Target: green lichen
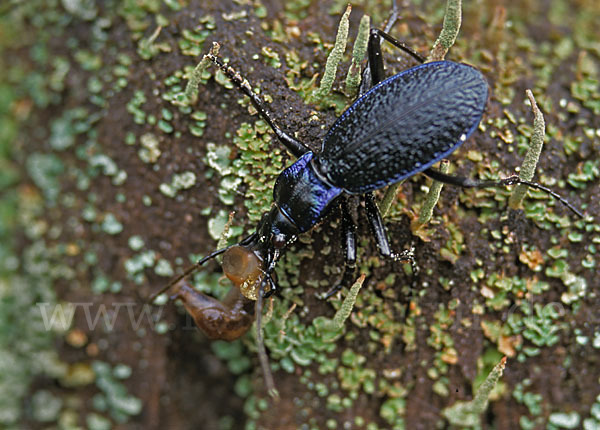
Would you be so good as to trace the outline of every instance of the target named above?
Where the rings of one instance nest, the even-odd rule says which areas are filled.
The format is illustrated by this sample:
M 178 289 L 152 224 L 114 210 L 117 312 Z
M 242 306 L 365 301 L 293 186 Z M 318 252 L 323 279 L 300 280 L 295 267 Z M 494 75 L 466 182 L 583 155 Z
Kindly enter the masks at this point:
M 196 137 L 201 137 L 203 136 L 206 125 L 207 113 L 200 111 L 195 111 L 189 116 L 196 122 L 189 124 L 189 130 L 192 135 Z
M 221 240 L 222 236 L 226 229 L 230 221 L 228 213 L 224 210 L 220 210 L 217 214 L 209 219 L 208 224 L 208 231 L 210 235 L 213 239 L 218 241 Z
M 52 422 L 56 420 L 63 405 L 63 400 L 55 396 L 50 392 L 46 390 L 40 390 L 33 395 L 32 402 L 32 414 L 35 420 L 42 422 Z
M 521 382 L 517 383 L 512 394 L 513 398 L 518 402 L 526 406 L 530 415 L 534 417 L 532 419 L 526 416 L 522 416 L 520 420 L 521 428 L 526 429 L 532 429 L 539 425 L 543 422 L 540 416 L 542 411 L 542 403 L 543 397 L 538 393 L 525 390 L 530 387 L 532 382 L 527 378 Z
M 259 123 L 230 128 L 238 146 L 220 138 L 213 103 L 191 107 L 182 101 L 183 83 L 194 67 L 181 56 L 206 53 L 206 40 L 236 38 L 250 51 L 265 33 L 273 40 L 263 55 L 284 74 L 288 87 L 305 99 L 314 89 L 317 69 L 309 53 L 329 49 L 330 34 L 317 34 L 329 19 L 298 22 L 315 8 L 307 1 L 287 2 L 276 20 L 259 1 L 240 1 L 227 13 L 213 16 L 189 2 L 127 1 L 99 8 L 86 1 L 14 2 L 2 7 L 0 44 L 16 42 L 0 69 L 0 187 L 4 204 L 0 213 L 0 273 L 22 267 L 33 273 L 18 281 L 2 278 L 3 323 L 0 338 L 9 354 L 0 377 L 2 409 L 10 416 L 0 426 L 22 427 L 14 418 L 23 413 L 33 426 L 108 428 L 122 425 L 108 411 L 122 407 L 97 400 L 80 406 L 62 393 L 68 379 L 46 371 L 51 359 L 40 358 L 55 345 L 28 311 L 40 299 L 53 302 L 51 286 L 55 281 L 66 299 L 71 295 L 117 293 L 121 287 L 128 296 L 137 282 L 144 289 L 155 274 L 168 275 L 168 248 L 148 249 L 159 240 L 134 222 L 138 202 L 158 226 L 163 203 L 176 215 L 203 180 L 210 180 L 227 206 L 244 203 L 251 209 L 248 231 L 271 202 L 272 180 L 281 170 L 284 158 L 269 152 L 276 146 Z M 421 364 L 432 378 L 424 388 L 451 399 L 456 378 L 452 370 L 454 329 L 484 329 L 484 351 L 513 350 L 516 371 L 529 376 L 538 365 L 554 369 L 557 347 L 567 355 L 563 364 L 573 373 L 585 370 L 586 360 L 572 360 L 584 348 L 597 348 L 597 333 L 590 332 L 572 316 L 589 310 L 600 236 L 592 218 L 585 225 L 547 210 L 547 195 L 531 192 L 523 213 L 534 230 L 522 232 L 520 215 L 502 215 L 509 193 L 504 190 L 478 190 L 458 194 L 457 202 L 440 208 L 439 220 L 417 244 L 417 255 L 428 263 L 421 275 L 419 289 L 413 293 L 405 281 L 404 268 L 378 260 L 366 239 L 361 242 L 360 270 L 367 278 L 337 342 L 324 343 L 313 324 L 315 316 L 333 317 L 343 304 L 336 296 L 329 303 L 315 304 L 312 290 L 326 291 L 339 272 L 335 224 L 328 221 L 295 244 L 276 269 L 282 288 L 266 330 L 273 366 L 296 393 L 289 409 L 304 414 L 307 429 L 341 426 L 375 429 L 408 426 L 414 414 L 405 414 L 414 388 L 410 377 Z M 452 52 L 453 60 L 475 64 L 494 83 L 490 107 L 478 137 L 454 157 L 458 170 L 482 178 L 497 178 L 516 154 L 523 155 L 532 132 L 517 101 L 514 82 L 533 82 L 539 105 L 547 114 L 548 157 L 553 169 L 540 163 L 540 182 L 573 192 L 572 197 L 593 209 L 598 174 L 596 113 L 598 108 L 596 13 L 593 6 L 554 1 L 540 22 L 550 37 L 542 35 L 524 19 L 539 16 L 534 5 L 525 14 L 511 6 L 496 9 L 490 4 L 465 5 L 469 37 L 459 38 Z M 525 411 L 520 423 L 523 428 L 597 427 L 600 400 L 578 410 L 577 418 L 565 404 L 549 407 L 547 389 L 531 381 L 505 389 L 515 402 Z M 239 377 L 233 390 L 247 400 L 245 411 L 249 428 L 261 426 L 274 408 L 256 394 L 251 337 L 237 343 L 237 351 L 221 354 Z M 435 33 L 426 25 L 438 25 L 444 13 L 436 3 L 415 5 L 391 32 L 422 50 Z M 153 190 L 129 188 L 139 184 L 137 168 L 171 187 L 174 172 L 203 172 L 176 181 L 184 187 L 192 183 L 194 191 L 178 193 L 176 202 Z M 423 199 L 418 176 L 397 193 L 393 213 L 404 222 Z M 199 289 L 220 298 L 227 289 L 210 269 L 193 276 Z M 354 9 L 370 13 L 376 26 L 389 14 L 389 5 L 360 0 Z M 127 134 L 105 127 L 123 99 L 114 95 L 131 100 L 122 121 Z M 530 299 L 542 304 L 560 296 L 565 307 L 560 315 L 522 304 Z M 326 104 L 341 112 L 352 100 L 335 92 L 335 80 Z M 106 214 L 112 214 L 123 230 L 111 238 L 102 229 Z M 208 219 L 227 219 L 228 209 L 210 205 L 199 212 Z M 326 126 L 334 114 L 326 109 L 308 114 L 306 120 Z M 53 386 L 27 392 L 27 383 L 39 372 L 46 372 L 36 384 Z M 90 374 L 76 369 L 82 383 L 68 389 L 78 397 Z M 194 169 L 203 154 L 216 156 L 213 166 Z M 488 372 L 490 360 L 478 356 L 478 378 Z M 321 6 L 337 15 L 346 5 L 336 1 Z M 139 372 L 115 365 L 113 379 Z M 107 274 L 103 269 L 125 255 L 126 264 Z M 142 135 L 155 132 L 155 144 L 146 147 Z M 572 397 L 567 384 L 555 384 L 567 399 Z M 422 364 L 405 361 L 412 353 L 424 357 Z M 467 317 L 452 317 L 460 306 L 468 307 Z M 216 144 L 207 150 L 203 139 L 207 134 Z M 19 401 L 26 396 L 32 399 L 24 412 Z M 231 87 L 224 76 L 215 72 L 215 80 Z M 15 137 L 27 119 L 27 135 Z M 272 83 L 258 82 L 263 96 Z M 116 279 L 123 268 L 132 281 Z M 212 76 L 206 69 L 199 78 L 202 84 Z M 400 231 L 395 219 L 389 223 L 391 233 Z M 13 247 L 31 240 L 24 253 Z M 426 306 L 425 299 L 435 299 L 434 310 Z M 119 350 L 100 350 L 99 354 L 120 354 Z M 317 263 L 330 258 L 322 272 Z M 234 426 L 225 416 L 221 425 Z M 239 56 L 241 47 L 228 47 Z M 124 39 L 113 44 L 115 33 Z M 167 332 L 168 323 L 155 329 Z M 499 318 L 511 309 L 507 321 Z M 572 73 L 573 83 L 563 80 Z M 115 136 L 120 147 L 111 146 Z M 464 363 L 465 374 L 473 368 Z
M 443 412 L 444 415 L 452 425 L 463 427 L 476 427 L 480 425 L 480 418 L 486 409 L 488 404 L 488 400 L 492 391 L 503 373 L 506 361 L 506 356 L 494 368 L 483 383 L 479 387 L 472 400 L 468 402 L 457 402 L 447 408 Z
M 358 92 L 361 76 L 361 65 L 367 51 L 367 47 L 370 29 L 370 18 L 368 15 L 364 15 L 361 19 L 355 43 L 354 43 L 352 55 L 352 61 L 346 77 L 346 92 L 349 97 L 354 97 Z
M 436 350 L 434 361 L 434 366 L 428 370 L 428 376 L 434 380 L 438 380 L 438 384 L 447 385 L 447 381 L 440 377 L 448 372 L 450 366 L 457 363 L 458 354 L 454 346 L 454 341 L 452 337 L 447 331 L 453 322 L 453 312 L 445 307 L 443 304 L 439 304 L 437 313 L 435 313 L 436 323 L 430 326 L 430 335 L 427 340 L 428 345 Z
M 331 92 L 337 69 L 340 62 L 346 46 L 349 26 L 349 17 L 351 10 L 351 6 L 348 5 L 340 21 L 333 49 L 329 55 L 326 63 L 324 72 L 318 89 L 314 96 L 317 99 L 322 99 Z
M 156 261 L 156 253 L 150 249 L 133 255 L 129 259 L 125 260 L 123 264 L 127 274 L 127 277 L 134 282 L 139 285 L 147 281 L 147 280 L 144 274 L 144 269 L 153 267 Z
M 561 257 L 567 257 L 560 251 L 564 251 L 557 248 L 553 248 L 557 251 L 553 255 L 554 260 L 551 266 L 546 267 L 545 272 L 547 276 L 561 279 L 567 290 L 561 296 L 561 301 L 566 304 L 574 304 L 585 297 L 588 287 L 587 281 L 584 277 L 575 275 L 572 271 L 567 261 Z
M 431 51 L 426 61 L 436 61 L 443 60 L 449 49 L 454 45 L 461 25 L 462 15 L 462 4 L 461 0 L 448 0 L 446 6 L 446 10 L 444 17 L 442 30 Z
M 143 91 L 138 90 L 134 92 L 133 97 L 127 105 L 127 111 L 133 115 L 133 119 L 135 123 L 140 124 L 144 124 L 146 121 L 146 113 L 140 108 L 146 101 L 146 97 Z
M 544 141 L 545 133 L 545 123 L 543 115 L 536 103 L 535 99 L 531 90 L 527 90 L 527 95 L 529 99 L 534 116 L 533 131 L 531 138 L 531 143 L 524 160 L 518 177 L 523 180 L 532 181 Z M 513 191 L 509 200 L 509 208 L 517 209 L 520 205 L 528 188 L 525 184 L 519 184 Z
M 180 190 L 186 190 L 192 188 L 195 184 L 197 179 L 195 173 L 190 171 L 185 171 L 183 172 L 174 174 L 171 178 L 170 183 L 162 183 L 159 187 L 159 191 L 163 194 L 168 197 L 174 198 Z
M 348 294 L 332 319 L 322 317 L 318 317 L 313 320 L 313 325 L 316 327 L 318 335 L 322 336 L 325 341 L 334 341 L 342 335 L 345 322 L 351 314 L 359 292 L 365 279 L 365 275 L 361 275 L 357 281 L 352 286 Z
M 238 188 L 243 180 L 231 159 L 231 147 L 228 145 L 219 145 L 209 142 L 207 146 L 206 163 L 221 176 L 220 186 L 218 192 L 219 198 L 225 205 L 232 205 L 238 192 Z
M 161 154 L 159 147 L 159 143 L 158 139 L 154 134 L 150 133 L 144 133 L 140 138 L 140 143 L 141 147 L 138 151 L 138 155 L 141 160 L 146 163 L 155 163 L 159 158 Z
M 404 416 L 406 409 L 406 400 L 403 398 L 390 398 L 385 401 L 381 406 L 379 413 L 382 418 L 390 425 L 395 429 L 400 429 L 405 428 Z
M 251 223 L 257 223 L 266 209 L 270 207 L 272 200 L 272 192 L 275 180 L 283 166 L 283 160 L 280 149 L 273 146 L 271 134 L 267 133 L 268 127 L 264 121 L 258 120 L 252 125 L 243 122 L 233 139 L 235 145 L 240 151 L 239 157 L 233 163 L 237 176 L 241 178 L 248 188 L 244 203 L 248 211 L 248 217 Z
M 438 181 L 434 181 L 431 186 L 424 203 L 420 210 L 418 219 L 416 221 L 411 227 L 413 230 L 417 230 L 429 222 L 433 214 L 433 210 L 439 199 L 443 185 L 444 184 Z M 447 173 L 449 169 L 449 162 L 446 160 L 442 160 L 439 170 L 443 173 Z
M 187 104 L 196 100 L 198 92 L 198 87 L 202 80 L 206 69 L 212 63 L 208 57 L 204 56 L 191 73 L 182 99 L 181 96 L 179 100 L 182 104 Z M 213 43 L 209 53 L 214 56 L 217 56 L 220 48 L 219 43 Z
M 271 48 L 269 47 L 263 47 L 261 50 L 262 55 L 265 57 L 265 62 L 271 67 L 278 69 L 281 67 L 281 60 L 278 53 Z
M 115 235 L 119 233 L 123 230 L 123 225 L 117 219 L 114 214 L 108 213 L 104 218 L 101 226 L 103 231 L 111 235 Z
M 550 415 L 548 421 L 548 428 L 551 429 L 557 428 L 562 429 L 575 429 L 580 428 L 581 419 L 579 414 L 577 412 L 563 413 L 556 412 L 551 414 Z
M 139 40 L 138 45 L 137 52 L 140 57 L 145 60 L 149 60 L 157 55 L 162 52 L 170 52 L 171 50 L 170 46 L 166 43 L 155 43 L 162 29 L 159 25 L 152 34 L 147 38 L 143 38 Z
M 43 192 L 46 199 L 53 204 L 60 192 L 60 186 L 58 178 L 64 171 L 64 165 L 58 156 L 51 154 L 34 153 L 27 158 L 26 167 L 30 176 L 35 183 Z
M 600 393 L 596 398 L 594 403 L 591 405 L 590 412 L 590 417 L 583 420 L 583 426 L 584 430 L 590 430 L 597 429 L 600 425 Z

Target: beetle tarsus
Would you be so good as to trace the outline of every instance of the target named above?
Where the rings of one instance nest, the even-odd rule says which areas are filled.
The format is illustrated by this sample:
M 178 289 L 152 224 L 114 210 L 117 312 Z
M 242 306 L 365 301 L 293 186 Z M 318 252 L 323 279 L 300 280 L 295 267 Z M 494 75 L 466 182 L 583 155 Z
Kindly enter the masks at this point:
M 272 273 L 270 273 L 266 275 L 269 285 L 269 290 L 265 292 L 263 292 L 263 296 L 264 298 L 268 298 L 270 297 L 277 292 L 279 288 L 276 282 L 273 278 L 273 277 Z
M 414 254 L 415 252 L 415 247 L 411 246 L 408 250 L 404 250 L 399 254 L 393 254 L 394 261 L 405 261 L 409 263 L 411 267 L 412 277 L 411 286 L 415 291 L 417 287 L 418 277 L 420 270 Z

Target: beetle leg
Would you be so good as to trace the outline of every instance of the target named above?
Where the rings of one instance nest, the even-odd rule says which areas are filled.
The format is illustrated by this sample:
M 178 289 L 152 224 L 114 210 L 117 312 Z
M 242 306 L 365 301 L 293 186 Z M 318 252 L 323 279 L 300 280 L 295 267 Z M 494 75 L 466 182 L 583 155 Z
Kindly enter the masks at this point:
M 383 58 L 381 50 L 381 40 L 382 38 L 410 55 L 422 64 L 425 60 L 423 57 L 417 53 L 412 49 L 403 43 L 399 41 L 384 31 L 377 28 L 371 28 L 368 44 L 368 60 L 371 76 L 371 85 L 373 86 L 379 83 L 385 78 L 384 69 Z
M 397 20 L 399 15 L 399 9 L 397 5 L 397 1 L 396 0 L 392 0 L 392 11 L 385 26 L 383 31 L 387 33 L 389 33 L 391 29 Z
M 478 188 L 501 187 L 518 184 L 522 184 L 545 192 L 559 201 L 575 214 L 581 218 L 584 218 L 584 215 L 564 198 L 552 190 L 534 182 L 522 180 L 517 176 L 511 176 L 501 180 L 496 181 L 484 180 L 480 180 L 445 174 L 433 168 L 430 168 L 424 171 L 425 174 L 435 180 L 449 184 L 459 186 L 465 188 Z
M 451 175 L 443 173 L 440 171 L 433 168 L 429 168 L 423 171 L 426 175 L 435 180 L 441 182 L 452 185 L 459 186 L 465 188 L 473 188 L 498 185 L 495 181 L 481 181 L 459 176 Z
M 256 325 L 256 343 L 258 352 L 259 360 L 263 373 L 267 390 L 270 396 L 276 398 L 280 396 L 275 386 L 268 358 L 264 344 L 262 321 L 263 299 L 266 297 L 263 289 L 264 285 L 264 280 L 260 285 L 257 299 L 255 303 Z M 271 283 L 272 279 L 269 273 L 268 277 Z
M 265 292 L 263 292 L 263 296 L 264 298 L 268 298 L 272 296 L 277 290 L 279 288 L 277 284 L 273 278 L 271 273 L 267 274 L 266 275 L 266 279 L 269 284 L 269 290 Z
M 425 63 L 425 58 L 404 43 L 396 39 L 385 31 L 375 28 L 371 28 L 371 37 L 375 33 L 380 37 L 384 39 L 396 47 L 408 54 L 421 63 Z
M 263 291 L 262 292 L 263 297 L 267 298 L 273 295 L 277 291 L 278 287 L 273 277 L 275 266 L 280 257 L 280 250 L 274 249 L 268 258 L 267 267 L 264 273 L 264 276 L 259 287 L 259 291 Z M 268 282 L 270 290 L 266 292 L 264 290 L 265 285 Z
M 414 247 L 412 247 L 399 253 L 396 253 L 391 250 L 386 230 L 380 213 L 375 202 L 373 194 L 370 192 L 363 195 L 364 197 L 366 212 L 373 236 L 375 237 L 379 252 L 383 256 L 391 259 L 395 261 L 407 261 L 410 263 L 412 272 L 412 280 L 413 287 L 416 287 L 417 277 L 419 270 L 418 266 L 414 257 Z
M 310 150 L 306 145 L 283 131 L 272 119 L 260 97 L 254 93 L 248 81 L 231 67 L 223 64 L 219 58 L 212 54 L 208 54 L 204 56 L 212 61 L 230 80 L 242 93 L 249 97 L 251 102 L 259 114 L 269 125 L 280 141 L 294 156 L 298 158 Z
M 342 228 L 344 237 L 345 249 L 345 264 L 346 268 L 351 267 L 355 267 L 357 257 L 356 234 L 356 225 L 351 215 L 347 197 L 343 198 L 341 203 L 342 215 Z
M 384 79 L 384 66 L 381 48 L 381 38 L 379 32 L 376 28 L 371 28 L 368 43 L 368 60 L 371 76 L 371 86 L 374 86 Z
M 376 241 L 379 253 L 384 257 L 393 258 L 394 254 L 391 249 L 384 224 L 381 215 L 377 207 L 372 191 L 363 195 L 367 217 L 373 235 Z
M 343 274 L 341 280 L 337 283 L 325 293 L 319 296 L 320 299 L 324 300 L 328 299 L 342 289 L 343 286 L 351 286 L 356 279 L 356 266 L 345 266 Z
M 404 250 L 398 254 L 396 254 L 395 260 L 400 261 L 408 261 L 411 266 L 412 275 L 413 281 L 413 287 L 416 287 L 417 281 L 417 276 L 419 272 L 419 267 L 414 256 L 415 249 L 413 245 L 408 249 Z
M 390 258 L 396 261 L 410 261 L 412 266 L 414 262 L 413 249 L 403 251 L 398 254 L 392 251 L 389 242 L 388 236 L 380 213 L 375 201 L 372 191 L 363 195 L 367 217 L 373 235 L 376 241 L 380 255 L 384 257 Z M 415 272 L 416 264 L 413 268 L 413 272 Z
M 408 261 L 411 265 L 413 281 L 413 287 L 416 287 L 416 277 L 419 271 L 418 266 L 414 257 L 414 246 L 397 254 L 391 250 L 386 230 L 380 213 L 372 192 L 363 194 L 367 216 L 372 233 L 376 241 L 380 255 L 395 261 Z M 355 278 L 356 264 L 356 252 L 355 231 L 356 227 L 351 217 L 346 198 L 342 199 L 342 224 L 346 248 L 346 263 L 341 281 L 333 287 L 320 298 L 327 299 L 337 292 L 345 285 L 350 285 Z
M 321 299 L 325 300 L 327 299 L 339 291 L 343 286 L 351 284 L 355 278 L 357 253 L 356 238 L 356 225 L 351 215 L 350 208 L 348 204 L 348 197 L 344 196 L 341 200 L 343 241 L 345 250 L 345 265 L 341 280 L 337 283 L 329 290 L 321 296 Z

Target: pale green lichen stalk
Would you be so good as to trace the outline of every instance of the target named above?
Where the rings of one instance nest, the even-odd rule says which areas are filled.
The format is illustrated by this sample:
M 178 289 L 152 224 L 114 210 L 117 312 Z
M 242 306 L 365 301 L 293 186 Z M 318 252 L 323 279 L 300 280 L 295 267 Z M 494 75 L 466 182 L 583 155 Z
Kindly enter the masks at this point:
M 419 216 L 413 227 L 416 230 L 429 222 L 433 214 L 433 211 L 438 201 L 443 187 L 443 183 L 438 181 L 433 181 L 424 203 L 419 214 Z M 440 171 L 444 174 L 448 172 L 450 164 L 448 160 L 442 160 L 440 164 Z
M 259 359 L 265 381 L 265 386 L 270 397 L 276 400 L 279 398 L 279 393 L 275 385 L 266 351 L 264 343 L 264 324 L 261 323 L 263 307 L 263 295 L 260 291 L 257 298 L 255 311 L 257 316 L 256 319 L 255 329 L 256 343 Z M 272 316 L 272 306 L 269 311 L 269 321 Z
M 187 104 L 194 101 L 197 97 L 198 91 L 198 87 L 202 77 L 203 71 L 211 64 L 211 60 L 209 59 L 208 55 L 205 55 L 192 72 L 188 81 L 184 94 L 185 98 L 184 103 Z M 210 55 L 217 56 L 220 48 L 219 44 L 214 41 L 210 51 Z
M 333 85 L 338 65 L 342 58 L 345 48 L 347 42 L 349 25 L 349 16 L 351 11 L 351 7 L 349 4 L 340 21 L 333 50 L 328 57 L 325 68 L 325 71 L 318 90 L 316 91 L 315 96 L 318 99 L 323 97 L 329 93 Z
M 387 187 L 383 198 L 378 206 L 382 217 L 386 216 L 394 200 L 397 191 L 400 186 L 405 181 L 401 181 Z
M 361 74 L 361 64 L 367 51 L 370 27 L 370 18 L 368 15 L 364 15 L 361 19 L 356 40 L 353 47 L 352 61 L 346 77 L 346 92 L 348 96 L 352 97 L 356 96 L 360 84 Z
M 460 29 L 462 17 L 462 4 L 461 0 L 448 0 L 445 13 L 442 30 L 431 51 L 426 61 L 427 62 L 443 60 L 447 52 L 453 45 Z
M 533 132 L 531 136 L 530 144 L 521 167 L 519 177 L 521 180 L 532 181 L 543 145 L 545 134 L 545 122 L 544 117 L 541 111 L 538 107 L 532 92 L 528 89 L 526 93 L 531 105 L 534 116 L 533 128 Z M 518 209 L 528 189 L 528 185 L 519 184 L 514 189 L 509 199 L 509 207 L 513 209 Z
M 477 427 L 480 423 L 480 417 L 487 407 L 490 394 L 496 385 L 503 373 L 506 363 L 506 357 L 503 357 L 500 362 L 496 365 L 485 380 L 477 390 L 473 399 L 468 402 L 457 402 L 443 411 L 444 415 L 448 420 L 452 424 L 459 427 Z
M 343 328 L 345 322 L 350 315 L 359 292 L 362 286 L 365 279 L 365 275 L 363 273 L 352 286 L 348 294 L 344 300 L 340 309 L 337 311 L 332 320 L 332 325 L 335 329 L 340 330 Z
M 361 288 L 365 279 L 365 274 L 362 274 L 351 287 L 340 308 L 336 312 L 333 318 L 331 319 L 324 317 L 318 317 L 313 320 L 313 325 L 317 328 L 317 332 L 321 335 L 324 341 L 331 342 L 340 337 L 343 333 L 344 325 L 351 313 Z
M 233 223 L 234 216 L 236 211 L 229 211 L 228 219 L 220 235 L 217 245 L 217 249 L 221 249 L 226 247 L 231 236 L 230 230 Z M 222 262 L 222 256 L 218 256 L 216 261 Z

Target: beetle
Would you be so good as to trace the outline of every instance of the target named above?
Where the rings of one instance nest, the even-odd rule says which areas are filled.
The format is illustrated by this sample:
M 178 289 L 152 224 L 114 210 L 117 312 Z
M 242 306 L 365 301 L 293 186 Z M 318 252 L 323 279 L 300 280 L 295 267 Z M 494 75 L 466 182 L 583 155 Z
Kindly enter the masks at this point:
M 341 205 L 345 255 L 345 270 L 341 280 L 330 293 L 348 282 L 356 262 L 356 227 L 349 213 L 349 200 L 358 197 L 363 201 L 369 224 L 380 254 L 393 260 L 413 260 L 410 251 L 395 253 L 391 248 L 381 215 L 374 200 L 373 191 L 422 172 L 436 180 L 464 187 L 496 187 L 521 183 L 548 192 L 578 214 L 583 216 L 558 194 L 538 184 L 521 180 L 516 175 L 499 181 L 482 181 L 444 174 L 430 167 L 461 146 L 478 126 L 485 110 L 489 94 L 488 84 L 481 72 L 469 65 L 448 61 L 425 62 L 421 56 L 382 30 L 372 28 L 368 43 L 368 72 L 363 75 L 362 94 L 332 125 L 323 140 L 320 151 L 316 152 L 279 128 L 247 81 L 232 68 L 225 65 L 213 52 L 204 56 L 220 69 L 242 93 L 248 97 L 260 116 L 267 122 L 279 140 L 297 160 L 279 174 L 274 187 L 272 208 L 262 216 L 255 231 L 238 243 L 215 251 L 203 258 L 152 296 L 151 300 L 167 290 L 171 290 L 171 298 L 181 300 L 200 328 L 211 338 L 231 340 L 240 336 L 251 326 L 254 312 L 259 317 L 263 299 L 278 290 L 272 274 L 283 250 L 301 234 L 313 228 L 333 206 Z M 211 259 L 222 254 L 222 270 L 236 287 L 223 303 L 196 291 L 185 283 L 185 278 Z M 380 45 L 383 38 L 422 63 L 385 79 Z M 255 311 L 249 304 L 256 300 Z

